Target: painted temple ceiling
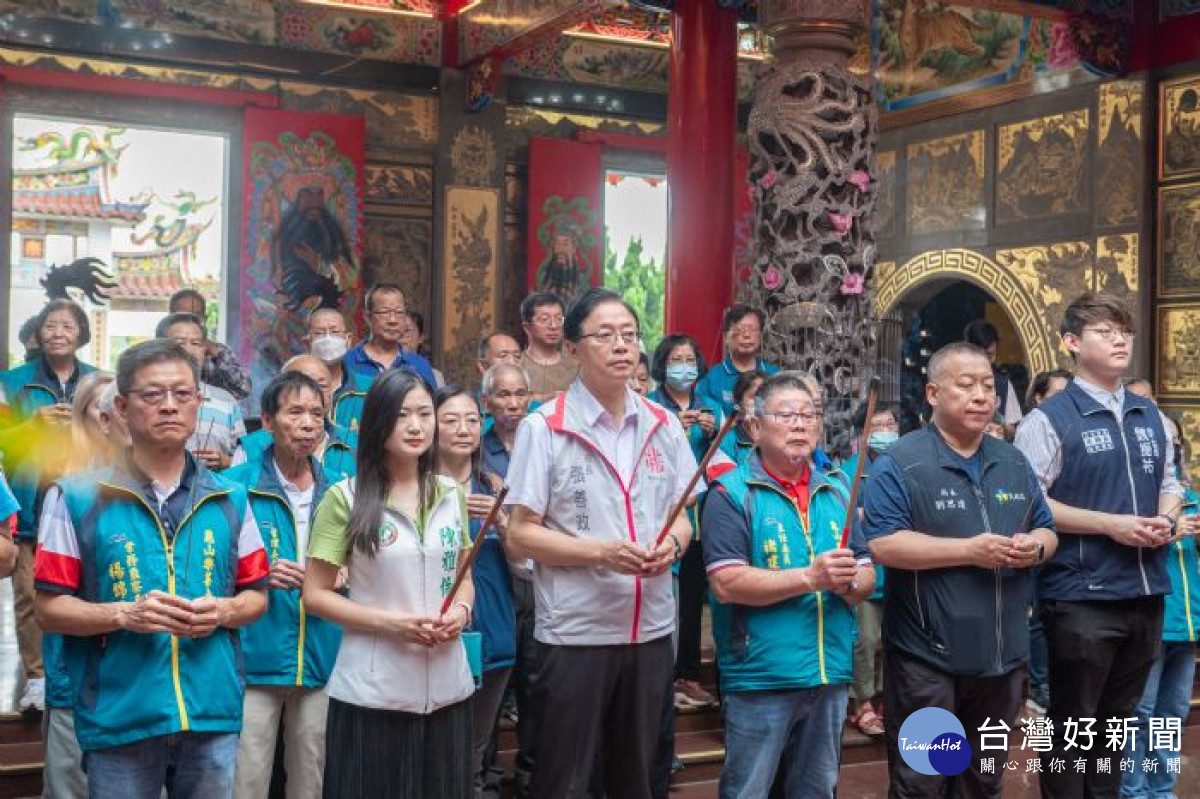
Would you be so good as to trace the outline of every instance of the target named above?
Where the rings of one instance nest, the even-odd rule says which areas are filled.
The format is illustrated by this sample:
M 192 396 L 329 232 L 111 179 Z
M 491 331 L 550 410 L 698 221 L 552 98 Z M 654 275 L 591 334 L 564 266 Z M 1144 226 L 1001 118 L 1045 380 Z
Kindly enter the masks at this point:
M 157 0 L 0 0 L 0 38 L 19 43 L 27 20 L 41 18 L 148 32 L 147 48 L 169 54 L 172 36 L 198 37 L 434 67 L 457 53 L 458 64 L 467 64 L 487 58 L 502 63 L 506 75 L 658 93 L 667 91 L 670 38 L 670 0 L 632 4 L 605 0 Z M 1130 10 L 1129 0 L 868 0 L 869 21 L 855 65 L 860 72 L 872 72 L 877 79 L 877 98 L 883 111 L 899 111 L 975 91 L 1069 72 L 1098 60 L 1088 47 L 1108 54 L 1107 43 L 1096 31 L 1079 30 L 1078 19 L 1119 18 Z M 746 2 L 740 11 L 738 72 L 740 95 L 746 101 L 769 42 L 753 22 L 756 3 Z M 1200 0 L 1158 0 L 1162 16 L 1200 12 Z M 457 13 L 457 40 L 448 44 L 444 40 L 446 12 Z

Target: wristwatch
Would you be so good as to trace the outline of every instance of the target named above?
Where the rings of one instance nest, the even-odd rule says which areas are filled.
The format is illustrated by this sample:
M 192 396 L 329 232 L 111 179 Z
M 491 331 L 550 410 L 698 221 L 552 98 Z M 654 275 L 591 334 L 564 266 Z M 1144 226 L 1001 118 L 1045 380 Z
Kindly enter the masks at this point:
M 677 562 L 682 559 L 683 551 L 680 541 L 674 533 L 667 534 L 674 544 L 675 550 L 675 555 L 674 560 Z
M 1045 544 L 1039 540 L 1037 550 L 1037 556 L 1036 563 L 1040 564 L 1044 561 L 1045 553 Z

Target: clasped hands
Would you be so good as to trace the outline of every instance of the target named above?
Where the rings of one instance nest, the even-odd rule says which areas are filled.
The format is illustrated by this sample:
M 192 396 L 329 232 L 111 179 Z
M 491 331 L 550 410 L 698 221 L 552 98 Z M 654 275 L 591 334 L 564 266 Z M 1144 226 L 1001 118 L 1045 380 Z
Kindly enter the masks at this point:
M 396 614 L 390 626 L 391 631 L 407 642 L 429 647 L 437 646 L 457 638 L 466 626 L 468 621 L 466 609 L 460 604 L 456 604 L 438 618 Z
M 617 541 L 603 542 L 598 563 L 600 567 L 623 574 L 646 578 L 658 576 L 668 571 L 676 560 L 676 542 L 671 536 L 666 536 L 661 543 L 649 548 L 643 547 L 633 541 Z
M 213 633 L 221 624 L 220 606 L 216 598 L 206 596 L 192 600 L 154 590 L 138 600 L 121 605 L 118 615 L 118 625 L 120 629 L 140 633 L 166 633 L 180 637 L 203 638 Z

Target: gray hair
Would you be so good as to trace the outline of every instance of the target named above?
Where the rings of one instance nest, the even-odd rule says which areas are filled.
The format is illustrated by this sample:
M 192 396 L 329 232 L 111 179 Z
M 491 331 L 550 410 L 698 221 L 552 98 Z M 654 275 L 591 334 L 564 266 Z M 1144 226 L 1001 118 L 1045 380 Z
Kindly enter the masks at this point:
M 514 373 L 518 375 L 524 383 L 527 390 L 530 385 L 530 379 L 525 369 L 522 367 L 506 363 L 500 363 L 491 367 L 484 373 L 481 383 L 481 396 L 490 396 L 494 387 L 495 380 L 503 374 Z
M 945 368 L 946 362 L 951 358 L 958 355 L 964 355 L 978 357 L 990 363 L 987 353 L 981 348 L 967 342 L 955 342 L 942 347 L 933 354 L 928 363 L 928 378 L 930 382 L 936 382 Z
M 175 362 L 186 364 L 194 378 L 196 387 L 200 387 L 200 368 L 198 363 L 178 344 L 171 340 L 159 338 L 141 342 L 124 350 L 118 360 L 116 375 L 117 390 L 123 396 L 128 396 L 141 369 L 157 364 Z
M 814 394 L 814 385 L 819 390 L 819 385 L 813 377 L 806 372 L 795 370 L 788 370 L 777 373 L 766 378 L 755 396 L 754 404 L 756 416 L 765 413 L 766 403 L 773 394 L 783 390 L 794 389 L 805 393 L 816 404 L 820 397 L 820 393 Z
M 97 407 L 100 412 L 110 414 L 115 414 L 115 399 L 118 393 L 117 383 L 115 377 L 106 384 L 97 401 Z

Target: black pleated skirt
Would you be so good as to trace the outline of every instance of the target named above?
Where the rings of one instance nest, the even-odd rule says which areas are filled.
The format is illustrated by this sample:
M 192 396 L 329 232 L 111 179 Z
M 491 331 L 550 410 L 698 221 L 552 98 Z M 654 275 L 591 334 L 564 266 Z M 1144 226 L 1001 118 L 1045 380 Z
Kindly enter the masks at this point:
M 472 713 L 469 699 L 426 715 L 366 708 L 331 699 L 328 709 L 323 799 L 472 799 Z

